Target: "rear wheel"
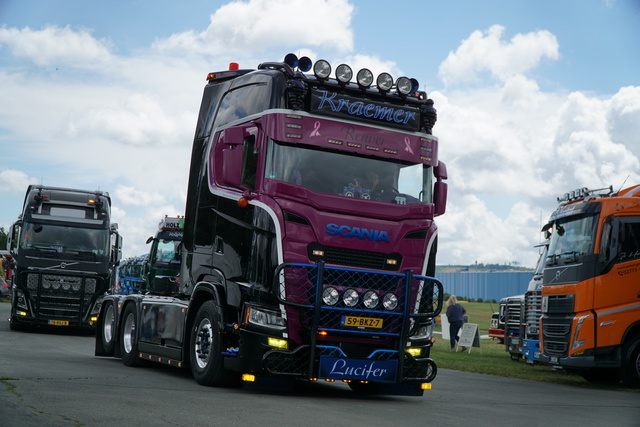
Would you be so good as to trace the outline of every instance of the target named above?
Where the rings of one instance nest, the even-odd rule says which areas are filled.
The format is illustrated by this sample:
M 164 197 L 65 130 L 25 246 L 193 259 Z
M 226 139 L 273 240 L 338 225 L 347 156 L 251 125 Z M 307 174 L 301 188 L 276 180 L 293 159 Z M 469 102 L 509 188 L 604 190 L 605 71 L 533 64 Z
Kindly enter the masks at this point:
M 115 345 L 116 330 L 115 317 L 115 310 L 113 302 L 105 302 L 106 306 L 103 312 L 101 321 L 101 327 L 99 331 L 101 338 L 104 351 L 109 354 L 113 354 L 113 352 Z
M 636 388 L 640 388 L 640 336 L 637 336 L 624 346 L 621 372 L 624 385 L 628 387 Z
M 120 352 L 123 363 L 128 366 L 135 366 L 139 365 L 138 352 L 138 345 L 136 332 L 137 330 L 137 312 L 135 304 L 128 304 L 125 308 L 123 315 L 123 319 L 120 331 Z
M 193 377 L 199 384 L 209 386 L 229 386 L 233 378 L 231 373 L 223 368 L 222 341 L 221 328 L 218 309 L 214 301 L 207 301 L 201 306 L 196 315 L 190 337 L 191 348 L 190 355 L 190 364 Z

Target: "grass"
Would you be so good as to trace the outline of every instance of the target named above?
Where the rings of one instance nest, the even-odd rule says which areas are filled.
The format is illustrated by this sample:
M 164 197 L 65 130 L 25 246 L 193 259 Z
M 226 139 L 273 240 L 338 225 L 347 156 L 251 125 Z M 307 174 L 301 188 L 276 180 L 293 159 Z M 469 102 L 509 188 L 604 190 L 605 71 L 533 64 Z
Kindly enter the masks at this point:
M 449 369 L 514 378 L 586 387 L 615 390 L 622 390 L 640 393 L 640 390 L 625 389 L 620 385 L 593 384 L 588 382 L 578 375 L 559 369 L 553 369 L 549 366 L 528 364 L 524 360 L 514 361 L 506 350 L 504 345 L 495 340 L 487 339 L 481 339 L 481 348 L 472 348 L 470 353 L 464 352 L 450 352 L 449 342 L 436 335 L 436 341 L 431 352 L 431 357 L 436 363 L 439 368 Z M 498 309 L 497 304 L 462 302 L 469 316 L 469 322 L 479 324 L 480 335 L 486 335 L 490 326 L 491 314 Z M 440 322 L 436 326 L 436 331 L 441 332 Z

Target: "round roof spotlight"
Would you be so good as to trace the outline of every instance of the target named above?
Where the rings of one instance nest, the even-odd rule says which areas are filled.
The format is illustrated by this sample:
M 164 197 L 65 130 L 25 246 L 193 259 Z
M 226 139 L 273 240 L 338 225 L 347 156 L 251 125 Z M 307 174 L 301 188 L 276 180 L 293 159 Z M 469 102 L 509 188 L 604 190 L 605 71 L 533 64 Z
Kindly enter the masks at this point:
M 401 77 L 397 79 L 396 84 L 397 90 L 399 94 L 403 95 L 407 95 L 411 93 L 413 85 L 410 79 L 406 77 Z
M 393 77 L 388 73 L 382 73 L 377 77 L 376 84 L 379 90 L 383 92 L 387 92 L 392 88 L 393 84 Z
M 359 298 L 358 292 L 354 289 L 353 288 L 349 288 L 343 292 L 342 299 L 345 306 L 349 307 L 353 307 L 357 305 Z
M 398 305 L 398 300 L 397 296 L 391 293 L 388 293 L 383 296 L 383 305 L 385 309 L 391 311 L 396 309 Z
M 296 55 L 292 53 L 290 53 L 285 56 L 284 61 L 286 64 L 295 69 L 297 66 L 298 68 L 298 59 Z
M 311 68 L 312 67 L 312 63 L 311 59 L 305 56 L 301 57 L 298 61 L 298 66 L 301 72 L 308 72 Z
M 363 88 L 369 88 L 373 82 L 373 74 L 369 69 L 363 68 L 357 73 L 356 79 L 359 86 Z
M 352 70 L 348 65 L 344 64 L 340 64 L 336 69 L 336 78 L 339 82 L 344 84 L 349 83 L 349 82 L 353 76 L 353 72 Z
M 412 88 L 411 93 L 415 93 L 418 92 L 419 88 L 419 82 L 414 78 L 409 79 L 411 80 L 412 84 Z
M 326 288 L 325 288 L 322 295 L 322 299 L 325 305 L 332 306 L 336 305 L 339 299 L 339 293 L 336 288 L 332 287 L 328 287 Z
M 374 291 L 370 290 L 365 293 L 363 297 L 363 303 L 367 309 L 374 309 L 378 304 L 380 298 L 379 298 L 378 294 Z
M 321 59 L 321 60 L 316 61 L 313 67 L 314 74 L 318 79 L 325 80 L 330 76 L 331 70 L 331 65 L 325 60 Z

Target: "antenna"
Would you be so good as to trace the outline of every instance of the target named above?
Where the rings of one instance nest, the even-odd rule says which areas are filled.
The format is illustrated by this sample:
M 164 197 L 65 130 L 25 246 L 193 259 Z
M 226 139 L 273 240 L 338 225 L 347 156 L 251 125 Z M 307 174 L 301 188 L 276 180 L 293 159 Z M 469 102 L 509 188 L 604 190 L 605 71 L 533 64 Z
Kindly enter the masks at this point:
M 618 191 L 616 192 L 619 193 L 620 191 L 621 190 L 628 179 L 629 178 L 629 174 L 626 179 L 625 177 L 625 179 L 621 185 Z

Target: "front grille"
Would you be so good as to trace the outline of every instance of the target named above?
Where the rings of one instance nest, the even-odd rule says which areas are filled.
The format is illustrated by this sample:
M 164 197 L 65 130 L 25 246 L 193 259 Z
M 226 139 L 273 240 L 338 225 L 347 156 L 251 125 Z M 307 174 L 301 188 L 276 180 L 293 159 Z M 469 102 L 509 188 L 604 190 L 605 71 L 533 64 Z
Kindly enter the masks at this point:
M 316 298 L 321 302 L 318 312 L 317 329 L 338 331 L 357 334 L 364 333 L 371 335 L 389 335 L 400 336 L 405 310 L 415 316 L 432 317 L 439 313 L 442 303 L 442 286 L 436 279 L 419 276 L 413 279 L 411 283 L 406 283 L 406 276 L 402 274 L 353 270 L 326 266 L 321 274 L 316 266 L 291 264 L 284 267 L 281 274 L 276 274 L 279 285 L 279 299 L 284 303 L 294 304 L 301 307 L 301 319 L 304 326 L 310 328 L 314 318 Z M 360 317 L 379 319 L 375 328 L 352 326 L 345 325 L 345 317 Z M 322 302 L 323 291 L 332 288 L 338 296 L 336 301 L 330 305 Z M 344 302 L 345 291 L 355 291 L 357 296 L 351 305 Z M 365 306 L 365 297 L 368 293 L 378 300 L 375 305 Z M 390 308 L 388 304 L 389 300 L 395 300 L 395 307 Z M 409 307 L 405 307 L 407 291 Z
M 52 319 L 75 321 L 80 321 L 90 305 L 92 297 L 97 287 L 97 280 L 93 278 L 87 278 L 76 276 L 29 273 L 27 277 L 27 288 L 31 291 L 30 299 L 37 316 L 43 320 Z
M 558 314 L 565 314 L 574 312 L 574 294 L 569 294 L 567 295 L 548 295 L 548 305 L 547 312 L 551 314 L 557 313 Z
M 542 314 L 541 309 L 541 292 L 532 292 L 526 294 L 526 312 L 527 334 L 530 337 L 536 337 L 536 340 L 539 332 L 539 319 Z
M 310 259 L 314 261 L 323 261 L 328 264 L 368 269 L 392 271 L 398 271 L 401 264 L 402 258 L 399 254 L 388 254 L 370 251 L 348 249 L 339 247 L 321 246 L 313 243 L 309 248 Z M 313 251 L 318 249 L 323 251 L 324 255 L 319 259 L 313 255 Z M 388 259 L 396 260 L 396 264 L 387 264 Z
M 571 316 L 562 317 L 554 316 L 544 316 L 542 319 L 542 333 L 544 345 L 544 353 L 549 356 L 565 357 L 567 354 L 569 346 L 571 330 L 572 318 Z
M 505 315 L 506 329 L 518 329 L 521 323 L 521 320 L 523 308 L 523 301 L 517 297 L 512 299 L 508 299 L 505 306 Z

